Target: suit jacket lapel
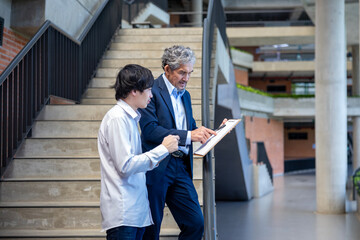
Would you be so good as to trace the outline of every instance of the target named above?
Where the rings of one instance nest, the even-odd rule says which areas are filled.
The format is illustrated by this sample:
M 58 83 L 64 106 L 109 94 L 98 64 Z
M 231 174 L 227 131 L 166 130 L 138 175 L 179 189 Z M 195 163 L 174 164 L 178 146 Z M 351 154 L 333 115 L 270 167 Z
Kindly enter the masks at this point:
M 184 93 L 183 97 L 182 95 L 182 99 L 184 106 L 186 115 L 187 129 L 189 130 L 193 130 L 191 129 L 190 128 L 191 111 L 191 106 L 190 99 L 186 93 Z
M 165 84 L 164 80 L 162 76 L 160 76 L 159 79 L 159 88 L 162 90 L 160 91 L 162 98 L 163 96 L 164 101 L 166 104 L 168 108 L 171 113 L 174 123 L 175 121 L 175 117 L 173 108 L 171 99 L 167 88 Z

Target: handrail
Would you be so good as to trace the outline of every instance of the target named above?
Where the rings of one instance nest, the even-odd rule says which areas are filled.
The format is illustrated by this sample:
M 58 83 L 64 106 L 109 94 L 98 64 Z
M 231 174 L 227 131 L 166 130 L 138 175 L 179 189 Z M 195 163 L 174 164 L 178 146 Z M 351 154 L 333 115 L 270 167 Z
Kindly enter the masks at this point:
M 36 117 L 42 109 L 49 102 L 50 94 L 79 102 L 88 84 L 95 72 L 96 68 L 114 33 L 121 23 L 122 0 L 109 0 L 104 2 L 94 16 L 93 20 L 89 22 L 79 40 L 74 39 L 50 21 L 46 21 L 32 38 L 8 66 L 0 76 L 0 176 L 2 176 L 6 168 L 12 159 L 14 154 L 21 143 L 29 133 Z
M 77 44 L 80 45 L 81 43 L 70 35 L 68 34 L 55 24 L 50 21 L 51 20 L 46 20 L 32 38 L 22 49 L 14 58 L 1 74 L 0 77 L 0 85 L 4 82 L 7 77 L 14 69 L 39 39 L 47 30 L 50 26 L 52 27 Z
M 95 23 L 105 7 L 108 4 L 109 0 L 105 0 L 102 4 L 97 10 L 90 21 L 84 29 L 82 33 L 79 37 L 79 39 L 77 39 L 67 33 L 62 29 L 55 24 L 50 21 L 51 20 L 46 20 L 32 38 L 15 57 L 2 73 L 0 75 L 0 86 L 6 78 L 10 73 L 23 58 L 27 52 L 31 49 L 38 39 L 44 34 L 48 27 L 52 27 L 72 41 L 77 44 L 80 45 L 94 24 Z
M 220 0 L 210 0 L 209 2 L 207 16 L 204 20 L 203 34 L 202 55 L 202 125 L 206 127 L 210 127 L 209 90 L 210 72 L 211 66 L 210 66 L 213 43 L 213 39 L 215 28 L 215 24 L 218 29 L 231 58 L 230 52 L 229 43 L 226 33 L 226 25 L 225 21 L 226 19 L 223 7 Z M 213 181 L 214 177 L 213 172 L 213 166 L 211 158 L 212 155 L 210 151 L 203 159 L 203 198 L 204 219 L 205 223 L 204 238 L 207 240 L 215 240 L 217 237 L 215 202 L 214 186 Z

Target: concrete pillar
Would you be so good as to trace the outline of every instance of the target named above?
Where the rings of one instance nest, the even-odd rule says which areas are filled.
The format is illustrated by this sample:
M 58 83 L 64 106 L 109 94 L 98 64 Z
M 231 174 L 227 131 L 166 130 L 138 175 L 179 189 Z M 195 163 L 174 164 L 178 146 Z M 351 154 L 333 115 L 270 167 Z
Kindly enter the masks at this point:
M 353 170 L 355 170 L 360 167 L 360 117 L 354 117 L 352 118 L 353 126 Z M 357 45 L 352 47 L 352 60 L 353 58 L 352 67 L 353 71 L 352 78 L 352 95 L 355 96 L 359 96 L 360 94 L 360 88 L 359 71 L 360 67 L 359 56 L 359 45 Z
M 202 25 L 202 19 L 203 5 L 203 1 L 201 0 L 193 0 L 192 3 L 192 12 L 194 12 L 193 16 L 192 14 L 192 18 L 193 26 L 196 27 L 201 27 Z
M 344 1 L 334 0 L 316 0 L 316 13 L 315 52 L 316 56 L 315 69 L 315 74 L 316 94 L 315 105 L 316 161 L 316 185 L 317 213 L 337 214 L 345 212 L 346 188 L 347 166 L 347 107 L 346 74 L 346 55 Z

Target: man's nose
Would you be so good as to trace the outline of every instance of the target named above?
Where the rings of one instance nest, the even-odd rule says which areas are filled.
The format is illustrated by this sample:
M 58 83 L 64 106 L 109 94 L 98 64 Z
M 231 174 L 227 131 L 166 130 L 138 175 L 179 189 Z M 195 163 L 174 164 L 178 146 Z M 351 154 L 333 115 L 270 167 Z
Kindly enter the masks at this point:
M 187 81 L 190 79 L 190 74 L 185 74 L 183 78 L 186 82 Z

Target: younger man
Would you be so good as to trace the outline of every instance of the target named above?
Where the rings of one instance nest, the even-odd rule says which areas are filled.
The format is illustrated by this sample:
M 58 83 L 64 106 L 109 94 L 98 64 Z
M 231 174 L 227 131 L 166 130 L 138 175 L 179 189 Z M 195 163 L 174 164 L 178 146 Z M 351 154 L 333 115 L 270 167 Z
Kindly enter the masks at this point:
M 100 128 L 98 138 L 98 148 L 101 161 L 101 186 L 100 205 L 102 216 L 102 228 L 107 232 L 107 239 L 129 239 L 133 240 L 141 239 L 146 227 L 153 223 L 148 200 L 145 173 L 157 167 L 162 160 L 171 153 L 178 150 L 178 144 L 179 136 L 170 135 L 164 138 L 160 145 L 148 152 L 142 153 L 141 141 L 138 126 L 138 122 L 141 116 L 137 109 L 144 108 L 149 104 L 152 97 L 151 89 L 154 81 L 151 71 L 141 66 L 133 64 L 128 64 L 118 74 L 115 85 L 117 104 L 109 110 L 103 119 Z

